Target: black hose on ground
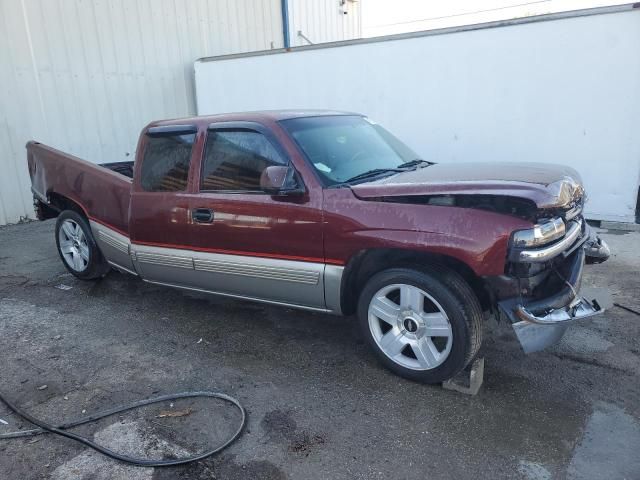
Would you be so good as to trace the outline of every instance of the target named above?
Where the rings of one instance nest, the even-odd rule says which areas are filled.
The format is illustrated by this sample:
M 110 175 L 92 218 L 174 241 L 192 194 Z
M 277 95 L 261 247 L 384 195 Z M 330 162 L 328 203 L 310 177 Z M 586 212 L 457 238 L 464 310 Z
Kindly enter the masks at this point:
M 246 412 L 237 399 L 222 393 L 201 391 L 197 392 L 185 392 L 176 394 L 166 395 L 144 400 L 107 410 L 66 423 L 54 426 L 36 418 L 18 408 L 0 392 L 0 399 L 7 407 L 25 420 L 39 428 L 29 430 L 0 434 L 0 440 L 38 435 L 48 433 L 53 433 L 74 440 L 99 452 L 109 457 L 132 465 L 144 467 L 161 467 L 182 465 L 204 459 L 223 450 L 239 437 L 246 423 Z M 115 452 L 103 446 L 99 445 L 85 437 L 66 431 L 68 429 L 99 420 L 109 416 L 156 403 L 187 398 L 217 398 L 228 402 L 237 407 L 241 414 L 241 420 L 240 425 L 233 435 L 221 445 L 194 456 L 174 459 L 154 460 L 132 457 Z
M 614 305 L 629 312 L 633 313 L 636 315 L 640 316 L 640 311 L 638 311 L 632 308 L 622 305 L 618 303 L 614 303 Z

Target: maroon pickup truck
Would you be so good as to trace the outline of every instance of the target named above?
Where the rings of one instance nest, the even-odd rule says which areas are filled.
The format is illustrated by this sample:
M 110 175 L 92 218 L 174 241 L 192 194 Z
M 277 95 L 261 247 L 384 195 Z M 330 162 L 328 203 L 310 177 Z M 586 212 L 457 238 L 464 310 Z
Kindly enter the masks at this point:
M 492 315 L 511 323 L 525 352 L 537 351 L 559 340 L 571 322 L 602 312 L 605 305 L 594 295 L 588 298 L 578 295 L 584 263 L 606 261 L 609 249 L 591 231 L 581 215 L 585 196 L 578 172 L 566 167 L 546 164 L 495 163 L 439 164 L 423 160 L 388 132 L 362 115 L 327 111 L 276 111 L 219 115 L 155 122 L 141 132 L 136 161 L 96 165 L 35 142 L 27 144 L 28 164 L 38 218 L 57 218 L 55 234 L 59 253 L 67 270 L 83 280 L 102 277 L 112 268 L 138 276 L 151 283 L 342 315 L 357 314 L 364 336 L 384 365 L 402 376 L 427 383 L 441 382 L 460 372 L 476 355 L 482 342 L 484 319 Z

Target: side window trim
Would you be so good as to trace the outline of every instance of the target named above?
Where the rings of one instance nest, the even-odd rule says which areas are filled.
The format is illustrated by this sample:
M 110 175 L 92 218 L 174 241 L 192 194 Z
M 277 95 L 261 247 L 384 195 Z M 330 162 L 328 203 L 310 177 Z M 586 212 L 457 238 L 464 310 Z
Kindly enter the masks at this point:
M 196 125 L 168 125 L 164 126 L 160 126 L 152 127 L 148 128 L 146 134 L 151 137 L 167 136 L 171 136 L 191 134 L 197 133 L 197 129 Z
M 200 170 L 197 183 L 199 193 L 218 194 L 224 194 L 265 195 L 269 195 L 265 192 L 260 190 L 214 189 L 209 189 L 203 188 L 202 182 L 205 165 L 208 142 L 208 135 L 210 132 L 230 130 L 247 131 L 251 131 L 261 134 L 267 141 L 279 156 L 282 158 L 284 166 L 292 166 L 293 164 L 290 157 L 272 132 L 263 125 L 257 122 L 247 121 L 226 121 L 222 122 L 214 122 L 208 125 L 200 163 Z
M 287 165 L 292 163 L 290 157 L 277 138 L 270 129 L 260 123 L 251 121 L 226 121 L 222 122 L 214 122 L 209 124 L 206 130 L 206 133 L 213 130 L 228 129 L 239 129 L 252 130 L 263 135 L 268 140 L 271 145 L 282 158 Z
M 143 133 L 147 138 L 144 144 L 141 156 L 142 161 L 140 166 L 139 187 L 143 193 L 187 192 L 189 189 L 189 178 L 191 174 L 191 168 L 193 164 L 193 157 L 197 139 L 198 127 L 193 124 L 182 124 L 178 125 L 169 125 L 150 127 Z M 181 189 L 149 189 L 145 188 L 145 179 L 144 177 L 148 151 L 150 139 L 157 139 L 165 137 L 176 137 L 186 135 L 193 135 L 190 145 L 190 150 L 187 161 L 187 175 L 185 187 Z

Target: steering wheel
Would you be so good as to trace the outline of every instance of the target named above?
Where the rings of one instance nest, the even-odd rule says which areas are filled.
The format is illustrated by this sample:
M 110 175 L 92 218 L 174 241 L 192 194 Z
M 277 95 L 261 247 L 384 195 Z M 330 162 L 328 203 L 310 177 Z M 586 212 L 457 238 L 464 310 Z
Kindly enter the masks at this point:
M 347 162 L 342 162 L 337 164 L 333 170 L 333 172 L 336 176 L 341 177 L 343 173 L 350 172 L 348 176 L 352 176 L 358 173 L 350 173 L 353 172 L 364 171 L 368 169 L 365 164 L 362 169 L 354 168 L 354 165 L 357 165 L 361 163 L 365 163 L 368 158 L 366 151 L 360 150 L 351 156 Z

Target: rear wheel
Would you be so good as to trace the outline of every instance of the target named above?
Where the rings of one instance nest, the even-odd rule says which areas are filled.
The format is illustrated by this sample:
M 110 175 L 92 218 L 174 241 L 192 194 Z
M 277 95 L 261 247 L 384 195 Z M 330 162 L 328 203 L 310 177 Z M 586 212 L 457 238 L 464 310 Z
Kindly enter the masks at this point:
M 369 344 L 386 367 L 405 378 L 426 383 L 439 383 L 452 377 L 464 368 L 475 356 L 480 346 L 482 330 L 482 311 L 476 296 L 464 280 L 457 273 L 442 267 L 431 267 L 420 271 L 411 269 L 399 268 L 390 269 L 377 274 L 365 285 L 360 298 L 358 312 L 360 326 Z
M 75 276 L 84 280 L 100 278 L 108 272 L 110 268 L 99 249 L 93 237 L 89 224 L 83 216 L 72 210 L 65 210 L 58 216 L 56 224 L 56 242 L 59 254 L 67 270 Z

